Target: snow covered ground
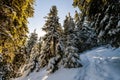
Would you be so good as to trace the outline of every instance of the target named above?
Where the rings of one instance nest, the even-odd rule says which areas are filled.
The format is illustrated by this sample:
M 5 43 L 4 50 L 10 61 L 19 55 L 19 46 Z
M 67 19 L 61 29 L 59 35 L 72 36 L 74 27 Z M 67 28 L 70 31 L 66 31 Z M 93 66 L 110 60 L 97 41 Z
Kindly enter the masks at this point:
M 84 65 L 83 69 L 80 70 L 78 75 L 76 76 L 76 80 L 120 80 L 120 48 L 116 49 L 114 48 L 110 48 L 100 47 L 98 48 L 90 51 L 84 52 L 86 53 L 80 56 L 82 61 L 83 66 Z
M 81 62 L 84 66 L 81 68 L 64 69 L 64 68 L 59 69 L 59 70 L 52 74 L 47 74 L 47 73 L 46 69 L 39 70 L 41 71 L 39 72 L 34 72 L 32 73 L 28 76 L 27 77 L 23 77 L 15 79 L 16 80 L 120 80 L 120 48 L 117 48 L 117 49 L 109 47 L 110 48 L 102 47 L 98 47 L 98 48 L 84 52 L 85 53 L 81 54 L 80 59 L 81 57 Z
M 46 69 L 43 69 L 39 71 L 41 72 L 36 72 L 32 73 L 28 76 L 27 77 L 23 77 L 15 79 L 16 80 L 74 80 L 74 78 L 77 74 L 79 70 L 77 69 L 79 68 L 75 68 L 73 69 L 60 69 L 54 73 L 52 74 L 47 74 L 47 73 Z

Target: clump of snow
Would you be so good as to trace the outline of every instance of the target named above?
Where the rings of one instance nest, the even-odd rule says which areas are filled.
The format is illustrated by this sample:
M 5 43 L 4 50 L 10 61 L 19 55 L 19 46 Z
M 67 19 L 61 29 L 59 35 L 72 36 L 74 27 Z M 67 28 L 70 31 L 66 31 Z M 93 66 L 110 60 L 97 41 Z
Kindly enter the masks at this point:
M 119 21 L 117 26 L 120 26 L 120 21 Z
M 101 30 L 98 36 L 98 38 L 102 37 L 105 33 L 106 32 Z

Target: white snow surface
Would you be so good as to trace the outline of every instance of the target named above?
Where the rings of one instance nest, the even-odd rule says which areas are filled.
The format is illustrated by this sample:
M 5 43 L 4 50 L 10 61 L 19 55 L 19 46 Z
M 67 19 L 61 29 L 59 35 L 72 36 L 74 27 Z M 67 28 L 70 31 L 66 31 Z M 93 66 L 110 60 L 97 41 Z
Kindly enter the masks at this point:
M 88 51 L 83 54 L 80 56 L 82 61 L 81 61 L 84 66 L 79 72 L 78 76 L 76 76 L 77 79 L 75 80 L 120 80 L 120 48 L 113 48 L 99 47 L 99 48 L 91 50 L 92 51 Z
M 15 79 L 16 80 L 120 80 L 120 48 L 104 47 L 99 47 L 94 49 L 93 49 L 85 52 L 80 55 L 81 61 L 81 62 L 83 65 L 83 67 L 81 68 L 72 68 L 70 69 L 62 68 L 56 71 L 55 73 L 51 74 L 47 74 L 46 68 L 42 69 L 38 72 L 34 72 L 29 75 L 30 76 L 24 77 L 23 77 Z
M 52 74 L 47 74 L 47 72 L 45 68 L 43 69 L 38 72 L 34 72 L 29 75 L 30 76 L 24 77 L 23 77 L 15 79 L 16 80 L 75 80 L 75 76 L 76 76 L 79 70 L 78 68 L 68 69 L 63 69 L 65 68 L 60 69 L 54 73 Z

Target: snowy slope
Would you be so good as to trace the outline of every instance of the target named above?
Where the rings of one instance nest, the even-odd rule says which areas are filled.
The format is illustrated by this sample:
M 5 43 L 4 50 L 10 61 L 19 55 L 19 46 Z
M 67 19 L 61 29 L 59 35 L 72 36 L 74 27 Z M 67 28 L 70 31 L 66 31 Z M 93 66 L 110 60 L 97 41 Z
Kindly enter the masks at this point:
M 75 77 L 79 80 L 120 80 L 120 48 L 117 49 L 111 48 L 100 47 L 91 51 L 86 52 L 85 54 L 81 55 L 81 58 L 82 62 L 84 65 L 83 69 L 80 70 L 78 75 Z
M 85 66 L 81 68 L 67 69 L 63 69 L 65 68 L 60 69 L 54 73 L 52 74 L 47 74 L 46 69 L 42 69 L 40 72 L 36 72 L 32 73 L 28 76 L 26 77 L 22 77 L 14 80 L 120 80 L 120 48 L 117 48 L 117 49 L 109 47 L 109 48 L 104 47 L 101 47 L 85 52 L 80 56 L 82 64 Z

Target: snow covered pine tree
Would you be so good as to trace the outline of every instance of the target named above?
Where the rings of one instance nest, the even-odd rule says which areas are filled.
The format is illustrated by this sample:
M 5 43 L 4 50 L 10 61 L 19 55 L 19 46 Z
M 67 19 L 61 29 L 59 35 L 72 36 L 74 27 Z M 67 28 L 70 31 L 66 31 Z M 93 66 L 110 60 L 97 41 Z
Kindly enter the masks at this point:
M 77 45 L 76 43 L 78 50 L 79 48 L 80 53 L 81 52 L 83 51 L 94 47 L 97 46 L 97 36 L 94 28 L 91 27 L 92 23 L 91 23 L 85 19 L 88 17 L 83 18 L 83 17 L 80 12 L 79 14 L 76 10 L 75 12 L 75 16 L 74 17 L 76 26 L 75 29 L 75 33 L 77 37 L 76 41 L 77 39 Z M 84 19 L 81 19 L 82 18 Z
M 61 34 L 60 34 L 62 31 L 61 25 L 60 25 L 58 16 L 57 15 L 57 11 L 58 13 L 56 6 L 52 6 L 51 10 L 50 8 L 50 14 L 49 12 L 48 16 L 44 17 L 47 19 L 45 24 L 42 29 L 46 32 L 46 34 L 43 38 L 42 49 L 41 47 L 41 51 L 40 55 L 41 53 L 40 60 L 41 58 L 40 63 L 41 63 L 40 67 L 44 67 L 48 65 L 48 70 L 50 70 L 50 72 L 54 72 L 56 68 L 55 65 L 57 65 L 58 58 L 56 59 L 55 57 L 57 56 L 56 47 L 57 44 L 59 40 Z
M 36 66 L 36 61 L 37 63 L 36 58 L 39 54 L 38 45 L 37 46 L 38 33 L 37 35 L 36 30 L 34 30 L 33 34 L 32 32 L 27 42 L 26 47 L 27 61 L 26 68 L 25 66 L 26 70 L 26 72 L 27 70 L 29 75 L 29 71 L 30 72 L 34 70 Z
M 68 16 L 67 15 L 65 20 L 64 23 L 64 35 L 66 39 L 65 40 L 65 54 L 63 58 L 63 63 L 64 67 L 69 68 L 83 67 L 82 66 L 82 64 L 81 66 L 80 61 L 78 53 L 78 49 L 75 44 L 76 44 L 76 40 L 75 40 L 77 37 L 74 33 L 75 24 L 72 17 L 70 16 L 70 12 Z
M 95 28 L 98 38 L 98 41 L 103 44 L 111 44 L 113 46 L 119 47 L 120 45 L 120 36 L 119 38 L 120 34 L 120 0 L 74 0 L 73 5 L 74 6 L 75 6 L 79 7 L 82 12 L 83 15 L 86 15 L 83 17 L 88 17 L 88 19 L 91 23 L 95 23 L 93 25 L 93 28 Z

